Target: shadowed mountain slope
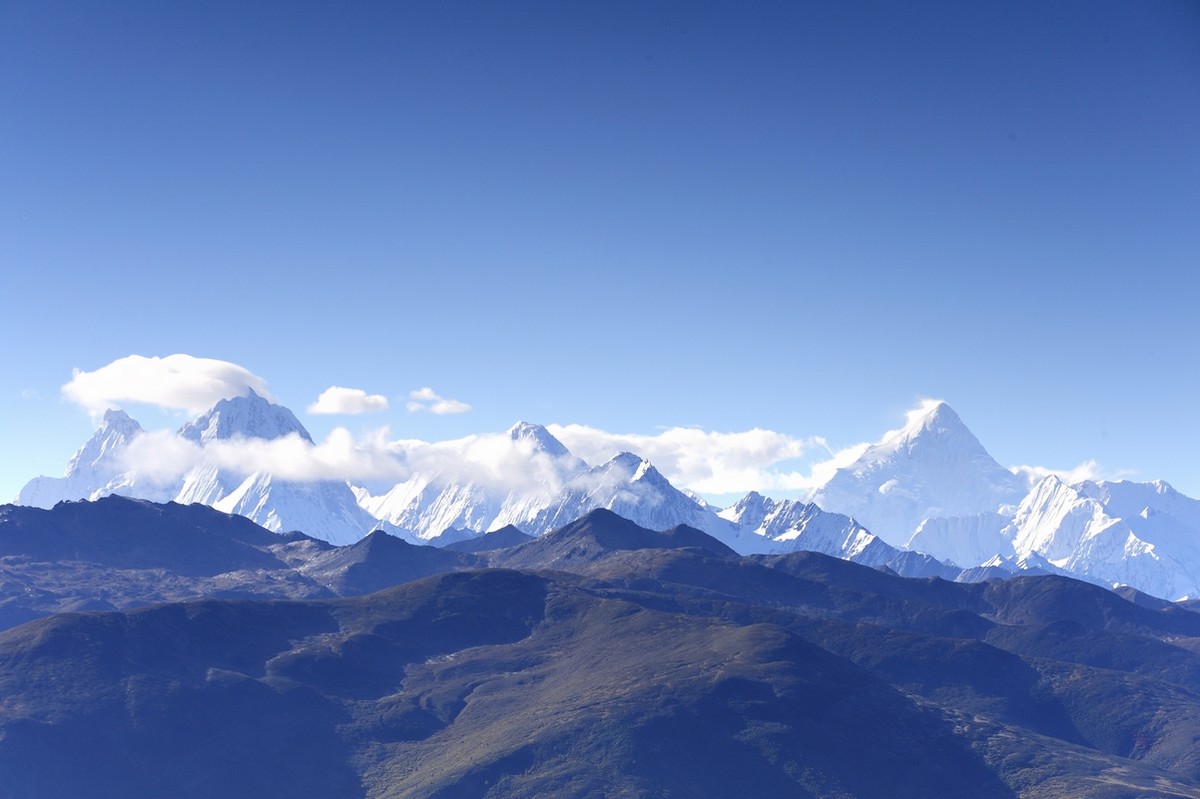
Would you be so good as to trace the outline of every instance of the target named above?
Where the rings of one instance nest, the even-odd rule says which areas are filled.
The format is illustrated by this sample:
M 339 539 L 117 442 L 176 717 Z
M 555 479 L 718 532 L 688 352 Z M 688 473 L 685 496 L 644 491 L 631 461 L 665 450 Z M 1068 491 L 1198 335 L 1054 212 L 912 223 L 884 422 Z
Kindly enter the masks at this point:
M 647 529 L 606 509 L 596 509 L 578 519 L 532 541 L 513 548 L 498 550 L 492 554 L 491 561 L 494 565 L 512 568 L 549 568 L 569 571 L 615 552 L 664 548 L 668 549 L 691 548 L 724 557 L 737 558 L 737 554 L 727 546 L 708 534 L 683 524 L 661 532 Z
M 474 555 L 428 546 L 418 546 L 377 530 L 352 545 L 330 549 L 298 567 L 303 574 L 327 587 L 339 596 L 350 596 L 369 593 L 424 577 L 448 572 L 481 567 L 485 563 Z
M 1115 799 L 1200 795 L 1200 615 L 1170 603 L 1134 602 L 1094 585 L 1051 575 L 963 585 L 936 578 L 910 579 L 812 552 L 741 557 L 697 529 L 651 532 L 602 509 L 530 543 L 472 554 L 416 546 L 378 532 L 347 548 L 235 525 L 206 533 L 154 525 L 214 511 L 115 500 L 64 507 L 50 551 L 164 562 L 159 538 L 211 535 L 220 555 L 205 570 L 240 564 L 240 545 L 254 553 L 245 569 L 177 581 L 196 590 L 244 574 L 243 588 L 351 593 L 430 572 L 453 570 L 360 597 L 282 602 L 221 599 L 167 604 L 125 612 L 60 614 L 0 633 L 0 797 L 263 795 L 283 790 L 303 796 L 491 797 L 631 795 L 857 797 L 930 796 Z M 35 551 L 19 515 L 13 523 L 7 552 Z M 90 534 L 65 523 L 72 513 L 117 523 Z M 108 539 L 143 523 L 130 554 Z M 90 574 L 121 581 L 121 568 L 93 566 Z M 485 558 L 527 569 L 472 569 Z M 50 573 L 60 567 L 45 561 L 23 567 Z M 167 576 L 166 569 L 148 567 L 129 574 Z M 265 554 L 279 566 L 250 568 Z M 8 554 L 0 568 L 27 556 Z
M 0 505 L 0 630 L 53 612 L 128 608 L 156 602 L 207 597 L 314 598 L 365 593 L 436 573 L 476 567 L 482 563 L 472 555 L 414 546 L 379 532 L 340 548 L 297 533 L 275 534 L 240 516 L 223 513 L 204 505 L 160 504 L 113 495 L 91 502 L 64 502 L 50 510 Z
M 163 606 L 126 613 L 57 616 L 0 635 L 0 730 L 0 796 L 249 796 L 288 790 L 303 795 L 376 796 L 529 796 L 656 795 L 666 786 L 687 796 L 771 795 L 954 796 L 965 780 L 977 798 L 1012 795 L 943 718 L 858 668 L 773 625 L 736 626 L 710 619 L 672 615 L 590 595 L 574 585 L 521 573 L 496 570 L 432 578 L 363 598 L 320 603 L 205 602 Z M 861 745 L 867 730 L 888 745 Z M 105 734 L 79 748 L 94 728 Z
M 444 548 L 451 551 L 470 553 L 479 553 L 516 546 L 534 541 L 534 537 L 526 534 L 513 525 L 509 525 L 476 537 L 447 544 Z

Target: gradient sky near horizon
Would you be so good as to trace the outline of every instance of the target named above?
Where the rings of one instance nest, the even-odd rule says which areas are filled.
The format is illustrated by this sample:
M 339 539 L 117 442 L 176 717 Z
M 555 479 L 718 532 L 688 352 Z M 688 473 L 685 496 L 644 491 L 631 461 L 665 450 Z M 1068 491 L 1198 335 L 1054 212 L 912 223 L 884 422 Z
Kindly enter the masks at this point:
M 0 0 L 0 338 L 0 498 L 7 500 L 34 474 L 57 475 L 94 428 L 88 411 L 62 394 L 76 369 L 91 373 L 128 356 L 194 355 L 244 366 L 320 438 L 338 424 L 361 436 L 386 424 L 392 437 L 434 441 L 505 428 L 519 419 L 647 436 L 685 425 L 723 433 L 760 427 L 803 439 L 821 435 L 833 450 L 880 437 L 926 396 L 947 399 L 1000 463 L 1066 469 L 1094 459 L 1102 475 L 1164 480 L 1200 498 L 1200 5 L 1193 2 L 459 3 L 64 3 Z M 385 397 L 389 409 L 354 416 L 305 412 L 332 385 Z M 144 426 L 177 426 L 187 414 L 130 405 Z

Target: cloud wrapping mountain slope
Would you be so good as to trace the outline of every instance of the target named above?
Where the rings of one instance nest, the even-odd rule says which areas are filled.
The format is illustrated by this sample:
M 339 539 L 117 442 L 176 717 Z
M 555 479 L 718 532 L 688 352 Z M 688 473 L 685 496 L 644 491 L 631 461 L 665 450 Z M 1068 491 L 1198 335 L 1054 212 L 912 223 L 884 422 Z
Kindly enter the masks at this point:
M 571 453 L 543 427 L 520 421 L 501 436 L 474 436 L 460 442 L 448 442 L 417 461 L 411 476 L 377 497 L 361 489 L 357 496 L 362 507 L 375 517 L 426 541 L 451 528 L 482 533 L 512 524 L 529 533 L 540 527 L 533 521 L 544 509 L 553 505 L 565 485 L 590 467 Z

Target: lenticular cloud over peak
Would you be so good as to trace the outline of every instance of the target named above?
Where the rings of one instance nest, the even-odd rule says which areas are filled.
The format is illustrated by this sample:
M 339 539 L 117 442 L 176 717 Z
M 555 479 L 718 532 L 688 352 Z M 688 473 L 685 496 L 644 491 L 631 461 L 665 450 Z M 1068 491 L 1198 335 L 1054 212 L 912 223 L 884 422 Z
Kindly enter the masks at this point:
M 243 367 L 227 361 L 197 357 L 185 354 L 175 354 L 164 357 L 133 355 L 118 359 L 93 371 L 73 370 L 73 378 L 62 387 L 63 397 L 98 415 L 108 408 L 131 402 L 155 405 L 165 409 L 199 413 L 211 407 L 218 401 L 254 392 L 271 400 L 264 380 Z

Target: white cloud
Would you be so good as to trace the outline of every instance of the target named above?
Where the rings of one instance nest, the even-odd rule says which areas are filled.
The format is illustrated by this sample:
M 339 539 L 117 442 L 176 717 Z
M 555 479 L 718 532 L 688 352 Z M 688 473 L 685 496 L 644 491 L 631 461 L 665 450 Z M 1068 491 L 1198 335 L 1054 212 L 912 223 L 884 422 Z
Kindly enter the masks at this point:
M 1025 478 L 1031 488 L 1046 477 L 1052 475 L 1057 477 L 1065 483 L 1072 485 L 1084 481 L 1118 480 L 1128 478 L 1134 474 L 1129 470 L 1109 470 L 1103 467 L 1095 460 L 1088 460 L 1068 469 L 1055 469 L 1039 466 L 1022 465 L 1010 467 L 1010 471 L 1017 475 Z
M 429 476 L 438 475 L 459 481 L 476 484 L 489 490 L 517 492 L 535 491 L 552 492 L 560 488 L 564 474 L 583 464 L 568 455 L 565 463 L 546 452 L 536 450 L 530 440 L 514 439 L 505 432 L 472 435 L 459 439 L 432 443 L 416 440 L 393 441 L 388 446 L 391 452 L 413 472 Z
M 582 425 L 552 425 L 547 428 L 573 453 L 594 464 L 602 463 L 621 451 L 633 452 L 649 460 L 675 485 L 702 494 L 723 495 L 747 492 L 751 490 L 797 492 L 811 488 L 813 481 L 808 471 L 800 471 L 796 461 L 805 457 L 814 446 L 823 446 L 823 441 L 815 438 L 804 439 L 760 428 L 731 433 L 713 432 L 691 427 L 673 427 L 653 435 L 612 433 Z
M 202 460 L 203 455 L 201 446 L 170 431 L 156 430 L 142 432 L 135 436 L 124 449 L 118 453 L 123 470 L 135 474 L 139 480 L 146 479 L 154 483 L 165 485 L 181 478 Z
M 442 399 L 433 403 L 429 409 L 434 415 L 456 414 L 468 412 L 472 409 L 472 405 L 453 399 Z
M 183 439 L 169 431 L 156 431 L 139 434 L 122 453 L 123 468 L 156 483 L 165 484 L 183 477 L 196 466 L 207 463 L 242 476 L 258 472 L 268 472 L 281 479 L 294 481 L 406 479 L 410 473 L 403 459 L 390 449 L 386 428 L 356 439 L 346 428 L 335 428 L 321 443 L 312 443 L 292 434 L 271 440 L 239 437 L 201 444 Z
M 344 414 L 353 415 L 387 410 L 389 406 L 387 398 L 380 394 L 369 395 L 364 390 L 337 386 L 332 386 L 320 394 L 316 402 L 308 406 L 307 411 L 312 414 Z
M 410 401 L 405 406 L 410 413 L 415 413 L 423 411 L 428 411 L 436 415 L 465 413 L 471 410 L 472 406 L 459 400 L 444 398 L 428 386 L 409 392 Z
M 832 478 L 836 470 L 850 465 L 860 457 L 871 445 L 865 442 L 849 446 L 835 452 L 827 448 L 824 439 L 815 439 L 830 452 L 832 456 L 827 459 L 816 463 L 811 467 L 810 484 L 814 488 L 825 484 Z
M 239 365 L 226 361 L 177 354 L 164 357 L 148 357 L 133 355 L 118 359 L 93 371 L 73 370 L 73 378 L 62 387 L 64 397 L 94 413 L 129 402 L 144 403 L 167 409 L 199 413 L 209 408 L 219 400 L 246 394 L 250 389 L 270 400 L 264 380 Z

